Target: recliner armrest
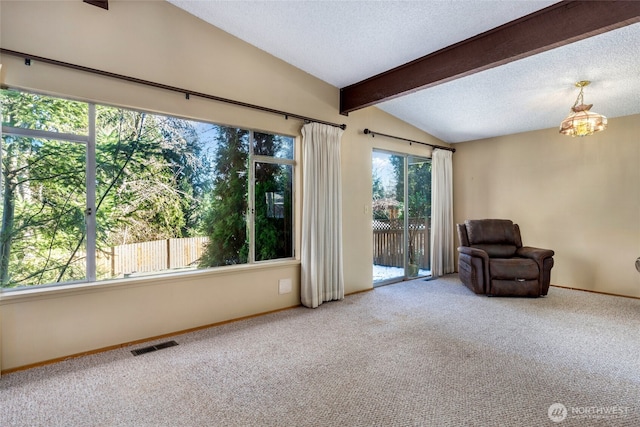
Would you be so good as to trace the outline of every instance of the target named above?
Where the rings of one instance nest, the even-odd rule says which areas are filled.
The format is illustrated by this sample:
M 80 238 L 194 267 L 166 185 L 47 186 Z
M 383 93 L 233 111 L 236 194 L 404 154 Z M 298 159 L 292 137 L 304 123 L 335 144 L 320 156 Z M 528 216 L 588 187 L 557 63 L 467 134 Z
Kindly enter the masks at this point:
M 475 248 L 465 246 L 462 246 L 458 247 L 458 252 L 462 254 L 466 254 L 466 255 L 479 257 L 484 259 L 488 262 L 489 258 L 488 253 L 483 250 Z
M 533 260 L 537 262 L 541 267 L 545 258 L 553 257 L 555 253 L 553 250 L 537 248 L 525 246 L 517 249 L 516 254 L 518 256 L 528 258 Z

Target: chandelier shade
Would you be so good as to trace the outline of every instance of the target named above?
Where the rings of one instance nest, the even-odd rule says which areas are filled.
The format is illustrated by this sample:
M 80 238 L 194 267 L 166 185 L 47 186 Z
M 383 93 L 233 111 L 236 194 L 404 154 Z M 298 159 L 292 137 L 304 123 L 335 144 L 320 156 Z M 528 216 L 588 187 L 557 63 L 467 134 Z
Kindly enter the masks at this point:
M 580 92 L 572 108 L 570 113 L 561 123 L 559 131 L 562 134 L 574 137 L 577 136 L 587 136 L 599 131 L 606 129 L 607 125 L 607 118 L 600 114 L 590 111 L 592 104 L 584 104 L 583 95 L 583 88 L 589 84 L 589 81 L 578 81 L 575 86 L 580 88 Z

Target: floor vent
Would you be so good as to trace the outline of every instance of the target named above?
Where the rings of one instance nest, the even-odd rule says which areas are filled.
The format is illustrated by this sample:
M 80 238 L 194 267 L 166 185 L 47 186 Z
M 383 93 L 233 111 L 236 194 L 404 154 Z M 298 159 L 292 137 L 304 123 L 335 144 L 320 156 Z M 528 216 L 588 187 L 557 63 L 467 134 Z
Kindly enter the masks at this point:
M 136 356 L 152 352 L 166 348 L 176 346 L 178 345 L 178 343 L 174 341 L 170 341 L 166 342 L 150 346 L 130 351 L 135 356 Z

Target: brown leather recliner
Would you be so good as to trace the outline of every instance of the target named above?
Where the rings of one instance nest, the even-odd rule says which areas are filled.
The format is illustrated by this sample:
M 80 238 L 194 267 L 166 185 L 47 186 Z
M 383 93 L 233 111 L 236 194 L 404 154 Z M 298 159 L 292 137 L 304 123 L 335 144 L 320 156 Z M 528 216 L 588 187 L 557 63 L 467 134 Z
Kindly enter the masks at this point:
M 550 271 L 554 264 L 554 251 L 550 250 L 523 246 L 519 226 L 510 220 L 496 219 L 484 219 L 480 220 L 466 220 L 464 224 L 456 224 L 460 241 L 458 266 L 460 279 L 467 287 L 477 294 L 483 294 L 497 296 L 513 296 L 536 297 L 547 295 L 550 282 Z

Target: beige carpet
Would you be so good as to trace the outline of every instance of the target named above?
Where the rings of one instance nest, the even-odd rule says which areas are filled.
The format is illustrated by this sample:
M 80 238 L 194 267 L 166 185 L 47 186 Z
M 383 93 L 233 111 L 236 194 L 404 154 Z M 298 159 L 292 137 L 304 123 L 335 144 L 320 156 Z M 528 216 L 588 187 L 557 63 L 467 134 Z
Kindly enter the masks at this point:
M 347 297 L 343 301 L 326 303 L 316 310 L 298 308 L 173 337 L 179 345 L 134 357 L 130 351 L 145 345 L 111 351 L 0 377 L 0 426 L 493 426 L 640 426 L 640 301 L 551 287 L 548 297 L 539 299 L 491 298 L 472 294 L 452 275 L 438 280 L 406 282 Z

